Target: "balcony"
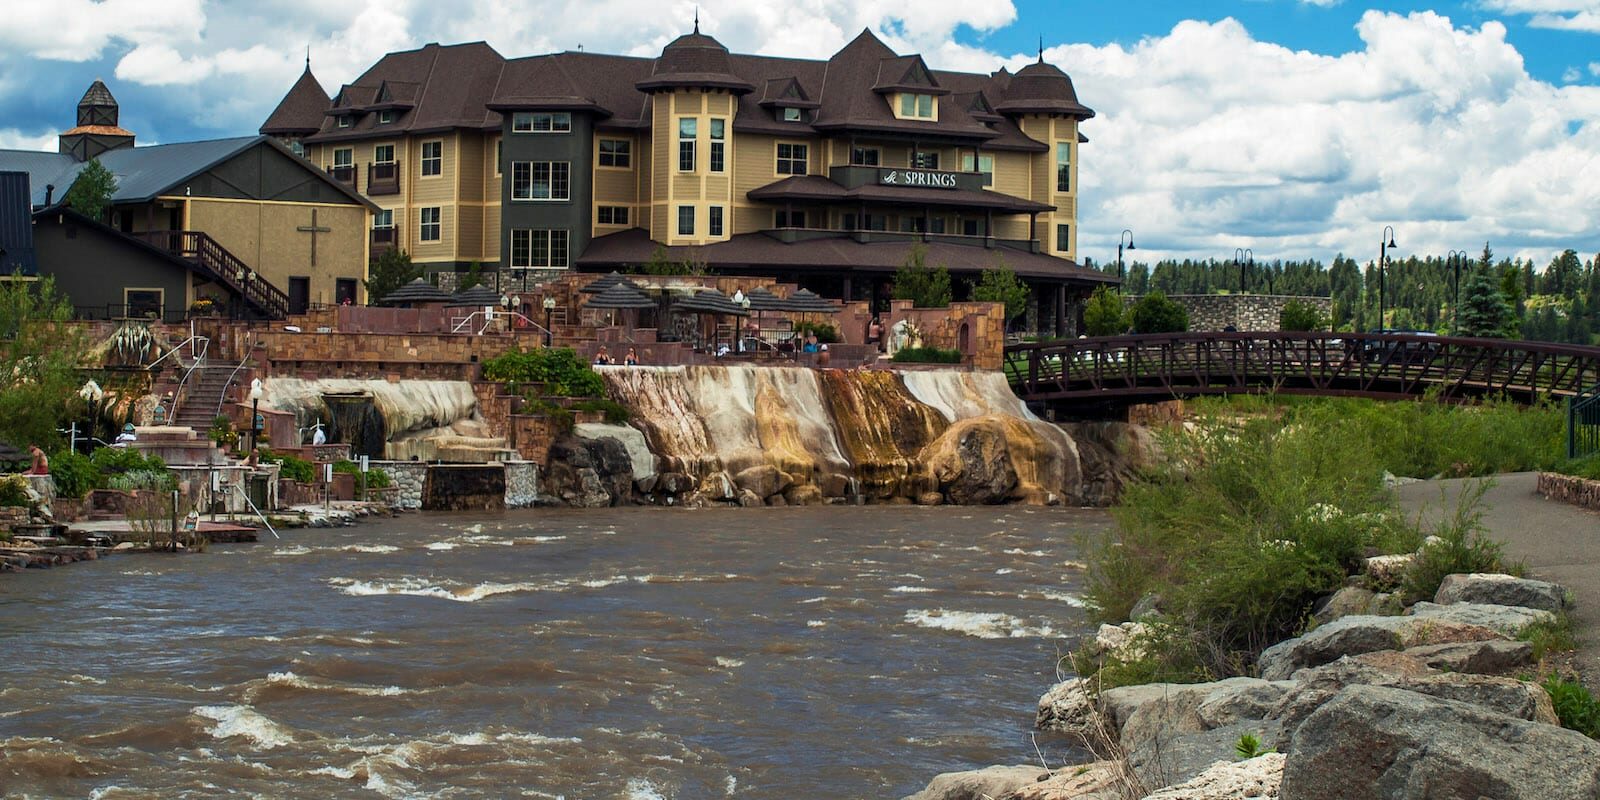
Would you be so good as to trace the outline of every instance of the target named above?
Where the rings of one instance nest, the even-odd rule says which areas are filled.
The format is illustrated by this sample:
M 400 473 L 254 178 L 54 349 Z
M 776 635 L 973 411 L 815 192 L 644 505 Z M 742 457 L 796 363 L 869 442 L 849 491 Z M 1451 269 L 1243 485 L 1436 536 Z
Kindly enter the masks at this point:
M 328 169 L 328 173 L 333 180 L 344 185 L 353 191 L 358 191 L 357 184 L 357 174 L 354 165 L 334 165 Z
M 393 227 L 386 228 L 373 228 L 371 232 L 371 257 L 375 258 L 394 249 L 397 243 L 397 230 Z
M 400 162 L 390 162 L 376 162 L 368 164 L 368 178 L 366 194 L 371 196 L 382 195 L 391 195 L 400 193 Z

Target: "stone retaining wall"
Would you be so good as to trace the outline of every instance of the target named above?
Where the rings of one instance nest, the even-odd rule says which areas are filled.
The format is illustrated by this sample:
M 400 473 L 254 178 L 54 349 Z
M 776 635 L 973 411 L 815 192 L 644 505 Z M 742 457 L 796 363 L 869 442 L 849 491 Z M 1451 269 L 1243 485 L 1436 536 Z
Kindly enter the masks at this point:
M 369 461 L 370 466 L 383 469 L 390 476 L 392 485 L 396 490 L 396 504 L 399 508 L 411 510 L 421 509 L 423 491 L 427 476 L 428 464 L 421 462 L 399 461 Z
M 1170 295 L 1169 299 L 1184 307 L 1189 313 L 1189 331 L 1220 331 L 1231 325 L 1239 331 L 1279 331 L 1279 317 L 1283 307 L 1292 301 L 1308 304 L 1320 310 L 1325 317 L 1332 317 L 1332 301 L 1330 297 L 1244 294 L 1209 294 L 1205 295 Z M 1125 300 L 1130 306 L 1140 298 L 1130 295 Z
M 1536 490 L 1542 496 L 1592 510 L 1600 511 L 1600 481 L 1554 473 L 1540 472 L 1537 478 Z
M 505 474 L 505 505 L 509 508 L 522 508 L 534 506 L 539 502 L 539 464 L 528 461 L 521 462 L 504 462 Z

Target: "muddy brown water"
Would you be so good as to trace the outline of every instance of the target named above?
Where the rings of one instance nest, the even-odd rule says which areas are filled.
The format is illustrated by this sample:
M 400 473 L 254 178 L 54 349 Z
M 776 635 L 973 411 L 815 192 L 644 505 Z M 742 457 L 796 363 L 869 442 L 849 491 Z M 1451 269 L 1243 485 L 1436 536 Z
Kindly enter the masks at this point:
M 127 556 L 0 579 L 0 797 L 270 797 L 797 798 L 897 798 L 920 788 L 937 771 L 1029 760 L 1033 705 L 1054 678 L 1055 660 L 1086 628 L 1075 534 L 1104 528 L 1103 513 L 1074 509 L 832 507 L 754 511 L 535 511 L 490 515 L 414 515 L 342 529 L 286 532 L 283 541 L 221 546 L 190 556 Z M 1066 743 L 1041 737 L 1038 743 L 1054 764 L 1068 756 Z

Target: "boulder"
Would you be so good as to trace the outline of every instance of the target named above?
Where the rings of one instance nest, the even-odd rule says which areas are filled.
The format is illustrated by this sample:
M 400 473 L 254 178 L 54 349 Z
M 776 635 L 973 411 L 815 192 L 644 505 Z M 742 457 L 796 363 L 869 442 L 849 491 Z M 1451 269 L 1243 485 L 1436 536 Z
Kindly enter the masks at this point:
M 802 484 L 789 487 L 783 494 L 788 504 L 796 506 L 819 505 L 823 503 L 824 499 L 822 492 L 818 487 L 808 484 Z
M 1023 786 L 1035 783 L 1050 774 L 1040 766 L 1019 765 L 1015 766 L 992 766 L 977 770 L 945 773 L 937 775 L 923 790 L 908 796 L 903 800 L 982 800 L 1004 796 Z
M 994 796 L 1002 800 L 1123 800 L 1130 794 L 1126 790 L 1132 787 L 1132 781 L 1125 764 L 1112 761 L 1100 761 L 1089 764 L 1065 767 L 1055 770 L 1052 776 L 1043 781 L 1022 786 L 1003 796 Z
M 1211 683 L 1187 685 L 1163 685 L 1162 693 L 1149 695 L 1125 717 L 1118 731 L 1119 742 L 1133 770 L 1148 789 L 1180 783 L 1202 771 L 1215 761 L 1234 758 L 1234 745 L 1243 733 L 1255 735 L 1270 747 L 1280 739 L 1280 725 L 1264 719 L 1293 684 L 1269 682 L 1251 678 L 1234 678 Z
M 762 507 L 764 502 L 762 498 L 753 491 L 747 489 L 741 491 L 739 497 L 739 502 L 740 506 L 745 508 Z
M 1264 748 L 1280 748 L 1283 744 L 1282 728 L 1275 721 L 1260 722 L 1242 722 L 1203 731 L 1180 734 L 1166 733 L 1124 751 L 1131 769 L 1147 791 L 1181 784 L 1204 772 L 1218 761 L 1236 760 L 1236 746 L 1241 736 L 1248 734 L 1256 737 Z
M 1290 679 L 1297 670 L 1329 663 L 1343 656 L 1382 650 L 1398 650 L 1420 645 L 1510 638 L 1495 630 L 1479 625 L 1450 620 L 1405 616 L 1396 617 L 1358 615 L 1343 617 L 1320 627 L 1301 637 L 1284 641 L 1267 649 L 1259 657 L 1258 666 L 1261 677 L 1268 680 Z
M 769 507 L 782 507 L 788 505 L 784 495 L 778 494 L 768 497 L 765 502 Z
M 1407 572 L 1416 559 L 1416 554 L 1404 554 L 1375 556 L 1365 559 L 1365 574 L 1369 577 L 1371 585 L 1380 588 L 1394 587 L 1399 585 Z
M 1095 655 L 1101 655 L 1121 661 L 1133 661 L 1143 658 L 1145 653 L 1141 640 L 1148 632 L 1148 628 L 1144 623 L 1134 622 L 1125 622 L 1118 625 L 1102 624 L 1097 631 L 1095 638 L 1090 647 L 1090 652 Z
M 1345 688 L 1311 715 L 1291 734 L 1292 757 L 1286 760 L 1281 790 L 1282 796 L 1315 800 L 1386 798 L 1396 800 L 1493 797 L 1502 800 L 1591 800 L 1600 796 L 1600 743 L 1568 729 L 1513 718 L 1468 704 L 1394 688 L 1358 685 Z
M 1419 619 L 1479 626 L 1492 629 L 1513 637 L 1529 626 L 1539 622 L 1554 623 L 1557 615 L 1549 611 L 1513 606 L 1473 603 L 1457 603 L 1445 605 L 1419 601 L 1406 612 Z
M 1353 586 L 1346 586 L 1320 601 L 1313 607 L 1312 618 L 1319 626 L 1343 617 L 1357 615 L 1372 615 L 1376 609 L 1376 594 L 1365 588 Z
M 1506 674 L 1533 664 L 1533 646 L 1530 642 L 1494 640 L 1485 641 L 1430 645 L 1408 648 L 1402 654 L 1416 659 L 1435 669 L 1471 674 Z
M 1082 678 L 1072 678 L 1057 684 L 1040 697 L 1036 714 L 1035 727 L 1042 730 L 1051 730 L 1065 733 L 1081 741 L 1092 742 L 1100 739 L 1100 720 L 1093 700 L 1090 695 L 1091 680 Z
M 999 504 L 1007 501 L 1018 487 L 1020 480 L 1012 460 L 1005 428 L 998 424 L 986 424 L 987 417 L 958 422 L 927 448 L 926 462 L 943 493 L 952 503 L 963 505 Z
M 1344 658 L 1330 664 L 1296 673 L 1297 682 L 1270 715 L 1292 731 L 1318 708 L 1350 685 L 1366 685 L 1399 688 L 1435 697 L 1463 702 L 1524 720 L 1554 724 L 1556 719 L 1548 694 L 1539 686 L 1511 678 L 1436 671 L 1415 658 L 1391 650 Z
M 674 496 L 687 493 L 695 489 L 695 482 L 690 476 L 679 472 L 666 472 L 658 475 L 654 487 L 659 493 Z
M 763 498 L 783 492 L 789 485 L 788 476 L 770 464 L 764 464 L 747 468 L 737 473 L 733 479 L 736 486 L 741 490 L 750 491 Z
M 918 505 L 929 506 L 935 506 L 942 505 L 944 500 L 943 495 L 938 492 L 931 491 L 922 493 L 917 497 L 916 501 Z
M 825 496 L 830 498 L 847 497 L 855 494 L 855 481 L 849 476 L 837 473 L 825 473 L 820 477 L 818 484 Z
M 1572 604 L 1570 591 L 1558 584 L 1500 574 L 1478 574 L 1451 574 L 1444 578 L 1434 598 L 1435 604 L 1472 603 L 1522 607 L 1557 612 L 1570 608 Z
M 1149 617 L 1158 617 L 1162 615 L 1161 606 L 1163 602 L 1161 595 L 1153 593 L 1147 593 L 1136 602 L 1129 614 L 1130 619 L 1137 622 Z
M 1155 463 L 1159 456 L 1159 446 L 1150 430 L 1143 426 L 1117 421 L 1060 422 L 1060 426 L 1077 445 L 1081 476 L 1078 489 L 1070 499 L 1077 505 L 1104 507 L 1112 505 L 1120 495 L 1123 487 L 1146 465 Z
M 1143 800 L 1266 800 L 1279 797 L 1286 756 L 1280 753 L 1269 753 L 1244 761 L 1220 761 L 1188 781 L 1150 794 Z

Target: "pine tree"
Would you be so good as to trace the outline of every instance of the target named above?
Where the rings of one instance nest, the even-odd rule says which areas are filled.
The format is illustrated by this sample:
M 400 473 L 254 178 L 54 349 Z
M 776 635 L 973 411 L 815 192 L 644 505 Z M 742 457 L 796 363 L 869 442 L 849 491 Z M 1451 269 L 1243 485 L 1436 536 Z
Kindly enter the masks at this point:
M 979 281 L 973 284 L 970 295 L 973 300 L 1003 303 L 1005 309 L 1006 319 L 1010 321 L 1020 316 L 1026 311 L 1028 298 L 1028 288 L 1002 260 L 994 269 L 984 270 L 981 274 Z
M 1125 333 L 1128 328 L 1128 313 L 1122 296 L 1103 286 L 1095 290 L 1085 307 L 1084 312 L 1085 333 L 1090 336 L 1111 336 Z
M 373 260 L 369 269 L 369 275 L 365 282 L 368 293 L 369 303 L 378 302 L 402 286 L 423 275 L 424 267 L 413 264 L 409 255 L 403 250 L 395 249 L 387 251 Z
M 1460 333 L 1467 336 L 1504 338 L 1511 327 L 1513 310 L 1499 287 L 1498 275 L 1480 267 L 1474 270 L 1463 291 L 1462 306 L 1460 310 Z

